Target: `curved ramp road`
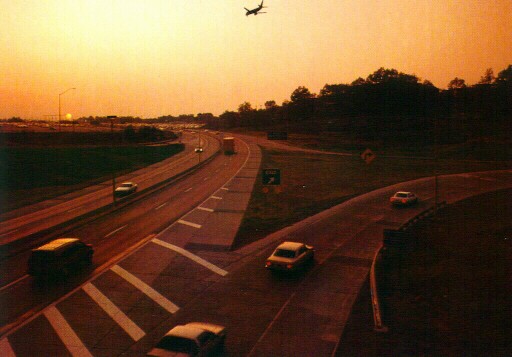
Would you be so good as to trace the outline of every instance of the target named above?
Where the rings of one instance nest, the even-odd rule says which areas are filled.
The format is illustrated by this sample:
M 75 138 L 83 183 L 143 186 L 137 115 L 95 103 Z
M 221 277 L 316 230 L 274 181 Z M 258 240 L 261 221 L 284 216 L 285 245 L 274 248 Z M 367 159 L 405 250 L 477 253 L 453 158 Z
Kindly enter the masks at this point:
M 0 340 L 0 355 L 30 356 L 35 355 L 114 356 L 118 355 L 141 356 L 148 352 L 168 330 L 177 324 L 192 321 L 207 321 L 227 326 L 226 356 L 331 356 L 335 350 L 354 301 L 367 275 L 374 255 L 381 243 L 383 228 L 395 228 L 433 204 L 434 178 L 425 178 L 380 189 L 355 198 L 271 235 L 237 251 L 226 251 L 211 243 L 210 236 L 200 233 L 219 206 L 226 198 L 223 194 L 233 188 L 231 181 L 221 186 L 192 210 L 158 233 L 147 237 L 146 243 L 122 259 L 114 262 L 107 269 L 4 336 Z M 454 202 L 473 195 L 512 186 L 512 170 L 439 176 L 440 199 Z M 265 260 L 278 242 L 284 240 L 303 241 L 316 247 L 316 264 L 303 274 L 288 276 L 271 274 L 263 268 Z M 397 209 L 389 206 L 389 196 L 397 190 L 412 190 L 422 199 L 416 207 Z M 230 221 L 218 219 L 212 228 Z

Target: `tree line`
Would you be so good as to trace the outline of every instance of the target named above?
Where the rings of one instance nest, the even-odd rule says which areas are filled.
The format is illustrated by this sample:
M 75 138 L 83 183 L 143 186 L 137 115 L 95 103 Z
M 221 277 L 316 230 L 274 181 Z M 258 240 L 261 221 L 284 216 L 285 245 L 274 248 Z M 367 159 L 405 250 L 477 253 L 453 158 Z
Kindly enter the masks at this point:
M 512 64 L 495 76 L 492 69 L 487 69 L 478 83 L 468 86 L 463 79 L 455 78 L 448 83 L 446 89 L 439 89 L 428 80 L 422 80 L 414 74 L 406 74 L 393 69 L 380 68 L 365 78 L 360 77 L 348 84 L 325 84 L 318 94 L 313 93 L 306 87 L 300 86 L 291 93 L 290 98 L 279 105 L 274 100 L 266 101 L 263 108 L 254 108 L 248 101 L 240 104 L 237 111 L 226 111 L 217 118 L 212 118 L 206 122 L 210 127 L 216 129 L 226 129 L 238 127 L 261 129 L 269 127 L 281 127 L 290 131 L 337 131 L 364 136 L 370 139 L 381 137 L 394 137 L 401 140 L 405 137 L 417 141 L 427 141 L 434 130 L 438 130 L 438 137 L 445 141 L 462 141 L 471 136 L 484 136 L 510 127 L 512 112 Z

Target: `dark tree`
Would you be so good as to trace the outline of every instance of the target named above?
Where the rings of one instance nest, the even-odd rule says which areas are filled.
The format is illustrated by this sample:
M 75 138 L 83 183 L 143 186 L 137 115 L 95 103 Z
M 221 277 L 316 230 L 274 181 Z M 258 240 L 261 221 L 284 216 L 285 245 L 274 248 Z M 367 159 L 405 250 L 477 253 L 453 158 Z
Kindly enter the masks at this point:
M 495 78 L 494 73 L 492 68 L 488 68 L 485 72 L 485 73 L 481 78 L 479 82 L 479 84 L 490 84 L 494 82 Z
M 450 81 L 448 85 L 448 89 L 459 89 L 466 88 L 466 84 L 464 79 L 460 79 L 457 77 L 454 78 L 454 79 Z

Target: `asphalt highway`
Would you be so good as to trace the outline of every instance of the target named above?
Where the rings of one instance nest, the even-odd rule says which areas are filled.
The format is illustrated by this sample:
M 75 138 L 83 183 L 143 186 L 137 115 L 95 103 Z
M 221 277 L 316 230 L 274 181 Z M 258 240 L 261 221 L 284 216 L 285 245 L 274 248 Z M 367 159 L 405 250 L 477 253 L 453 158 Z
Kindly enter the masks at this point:
M 233 176 L 243 177 L 238 168 L 247 163 L 242 151 L 233 156 L 219 156 L 191 176 L 112 215 L 101 219 L 72 233 L 87 239 L 98 247 L 93 271 L 85 271 L 54 286 L 39 286 L 27 277 L 5 289 L 5 300 L 0 301 L 0 306 L 13 301 L 14 306 L 7 306 L 7 313 L 26 300 L 34 302 L 19 312 L 15 324 L 8 326 L 0 340 L 0 355 L 141 356 L 146 354 L 167 331 L 177 324 L 193 321 L 206 321 L 226 326 L 228 334 L 224 356 L 329 356 L 335 353 L 352 306 L 367 275 L 373 258 L 382 241 L 383 228 L 395 228 L 434 204 L 434 178 L 426 178 L 387 187 L 357 197 L 307 219 L 236 251 L 218 249 L 215 236 L 206 230 L 215 231 L 215 225 L 201 224 L 218 211 L 218 204 L 234 197 L 227 194 L 237 190 L 230 180 Z M 473 195 L 512 186 L 512 170 L 439 176 L 439 200 L 454 202 Z M 295 275 L 272 274 L 264 269 L 265 259 L 282 240 L 302 241 L 316 247 L 315 265 Z M 389 206 L 389 197 L 397 190 L 413 190 L 421 200 L 417 206 L 400 209 Z M 219 221 L 218 225 L 230 224 L 229 220 Z M 235 210 L 223 210 L 229 214 Z
M 26 207 L 4 215 L 3 220 L 0 224 L 0 246 L 67 221 L 81 215 L 112 203 L 112 180 L 90 187 L 83 190 L 37 204 L 30 207 Z M 184 140 L 186 147 L 185 151 L 169 159 L 123 176 L 116 179 L 117 184 L 126 181 L 133 181 L 137 183 L 139 192 L 146 189 L 197 164 L 200 156 L 193 151 L 198 141 L 197 136 L 185 135 Z M 207 135 L 202 135 L 201 140 L 204 151 L 201 155 L 203 160 L 214 154 L 219 148 L 220 143 L 217 139 Z
M 66 293 L 90 276 L 99 272 L 132 248 L 143 242 L 145 238 L 160 231 L 170 223 L 175 221 L 203 201 L 227 181 L 241 168 L 247 157 L 247 147 L 240 143 L 238 155 L 229 156 L 219 155 L 206 165 L 184 178 L 140 200 L 84 225 L 66 232 L 66 236 L 79 237 L 85 242 L 93 245 L 95 250 L 93 271 L 87 270 L 77 275 L 49 287 L 40 285 L 31 277 L 26 274 L 28 258 L 31 250 L 27 249 L 18 254 L 0 261 L 0 270 L 2 271 L 0 293 L 0 324 L 3 330 L 33 314 L 48 304 Z M 194 159 L 198 160 L 197 156 L 194 152 Z

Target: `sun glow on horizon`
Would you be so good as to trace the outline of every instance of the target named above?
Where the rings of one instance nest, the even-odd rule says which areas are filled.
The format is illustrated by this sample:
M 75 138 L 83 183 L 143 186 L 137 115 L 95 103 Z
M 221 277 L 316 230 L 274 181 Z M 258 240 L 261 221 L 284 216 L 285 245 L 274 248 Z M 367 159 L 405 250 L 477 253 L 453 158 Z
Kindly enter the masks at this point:
M 247 101 L 256 106 L 273 99 L 280 105 L 301 84 L 317 94 L 325 84 L 349 83 L 359 77 L 364 77 L 381 67 L 392 68 L 430 80 L 441 89 L 454 77 L 464 78 L 468 84 L 477 82 L 486 69 L 492 67 L 496 73 L 512 63 L 511 1 L 506 0 L 482 1 L 442 0 L 409 2 L 404 0 L 341 2 L 329 0 L 310 1 L 298 0 L 292 4 L 266 0 L 267 14 L 246 17 L 243 7 L 252 8 L 258 1 L 149 0 L 144 2 L 133 0 L 77 0 L 73 1 L 51 0 L 43 2 L 31 0 L 22 2 L 3 2 L 1 15 L 0 67 L 3 77 L 0 83 L 0 118 L 15 116 L 39 118 L 57 112 L 59 92 L 72 86 L 78 89 L 63 96 L 63 111 L 73 113 L 73 117 L 117 114 L 145 117 L 211 112 L 217 115 L 226 110 L 235 110 L 240 103 Z

